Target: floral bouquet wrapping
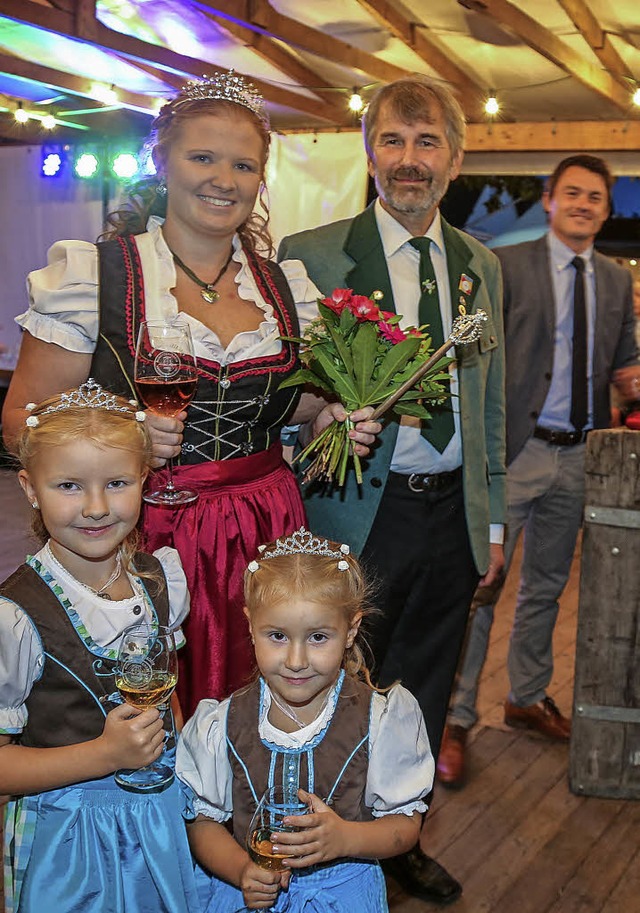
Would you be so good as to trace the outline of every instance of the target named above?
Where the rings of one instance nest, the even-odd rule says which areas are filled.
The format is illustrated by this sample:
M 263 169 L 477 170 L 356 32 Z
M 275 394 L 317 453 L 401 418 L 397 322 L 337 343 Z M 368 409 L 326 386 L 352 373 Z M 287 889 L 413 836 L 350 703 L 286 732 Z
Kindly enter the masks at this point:
M 304 366 L 281 385 L 283 387 L 309 383 L 341 401 L 349 413 L 366 406 L 378 406 L 398 391 L 428 359 L 432 352 L 429 334 L 415 327 L 402 330 L 399 325 L 402 316 L 381 310 L 374 299 L 355 294 L 349 289 L 336 289 L 331 296 L 318 301 L 320 315 L 304 331 L 300 358 Z M 353 460 L 357 481 L 362 482 L 361 464 L 348 436 L 353 424 L 348 417 L 344 422 L 334 421 L 295 458 L 297 462 L 313 457 L 305 473 L 304 482 L 317 478 L 344 484 L 350 455 Z M 425 403 L 442 403 L 450 394 L 442 382 L 448 379 L 447 366 L 452 359 L 441 357 L 415 385 L 402 394 L 392 406 L 397 414 L 429 419 L 431 415 Z

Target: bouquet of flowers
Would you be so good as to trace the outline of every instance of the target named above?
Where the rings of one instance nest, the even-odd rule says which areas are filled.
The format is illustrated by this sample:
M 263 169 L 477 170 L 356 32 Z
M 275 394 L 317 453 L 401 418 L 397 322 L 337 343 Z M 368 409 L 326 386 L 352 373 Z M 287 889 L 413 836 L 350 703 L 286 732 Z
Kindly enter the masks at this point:
M 308 383 L 340 400 L 349 413 L 366 406 L 378 406 L 399 391 L 432 354 L 431 337 L 421 328 L 400 329 L 401 316 L 379 309 L 374 291 L 372 298 L 355 294 L 349 289 L 336 289 L 331 296 L 318 301 L 320 315 L 303 332 L 301 356 L 303 367 L 283 383 L 282 387 Z M 349 459 L 352 455 L 357 482 L 362 483 L 361 464 L 348 436 L 353 424 L 349 418 L 343 422 L 334 421 L 296 457 L 296 462 L 315 455 L 305 474 L 304 481 L 320 478 L 344 485 Z M 447 367 L 451 359 L 443 356 L 425 372 L 416 385 L 403 392 L 393 405 L 395 413 L 426 419 L 432 417 L 425 403 L 443 403 L 449 394 L 442 382 L 448 379 Z

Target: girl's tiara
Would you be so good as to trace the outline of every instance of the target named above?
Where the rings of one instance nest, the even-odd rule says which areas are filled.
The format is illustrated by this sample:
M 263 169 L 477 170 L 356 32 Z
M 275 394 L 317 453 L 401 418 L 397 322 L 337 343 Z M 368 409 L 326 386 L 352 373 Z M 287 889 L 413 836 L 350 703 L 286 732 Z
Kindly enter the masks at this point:
M 99 409 L 107 411 L 132 414 L 132 409 L 128 406 L 120 405 L 116 396 L 103 389 L 93 378 L 90 378 L 76 389 L 60 395 L 60 403 L 48 406 L 36 415 L 29 415 L 26 420 L 27 427 L 37 427 L 39 423 L 39 416 L 63 411 L 73 408 L 80 408 Z M 145 421 L 145 413 L 137 410 L 134 415 L 136 421 L 141 422 Z M 29 413 L 38 407 L 36 403 L 29 403 L 24 407 Z M 130 406 L 137 406 L 136 400 L 129 400 Z
M 260 554 L 260 561 L 297 554 L 306 554 L 324 557 L 334 557 L 339 559 L 337 566 L 340 571 L 348 570 L 349 564 L 343 557 L 350 554 L 350 549 L 348 545 L 342 543 L 337 550 L 333 548 L 327 539 L 322 539 L 314 535 L 303 527 L 289 536 L 277 539 L 274 545 L 270 546 L 262 545 L 257 548 Z M 260 567 L 259 561 L 255 560 L 248 564 L 248 570 L 254 574 Z
M 213 77 L 200 80 L 191 80 L 183 86 L 178 96 L 168 103 L 169 110 L 173 111 L 186 102 L 209 99 L 226 101 L 243 106 L 257 116 L 268 131 L 270 127 L 269 119 L 266 112 L 264 99 L 256 87 L 231 69 L 227 72 L 220 72 Z

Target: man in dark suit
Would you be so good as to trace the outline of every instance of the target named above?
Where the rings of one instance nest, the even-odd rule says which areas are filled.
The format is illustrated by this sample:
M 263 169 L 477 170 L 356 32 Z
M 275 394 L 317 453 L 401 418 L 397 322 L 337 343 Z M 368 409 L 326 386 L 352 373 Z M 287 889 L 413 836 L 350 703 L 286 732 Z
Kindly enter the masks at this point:
M 435 409 L 432 422 L 390 418 L 368 465 L 361 489 L 351 477 L 343 491 L 307 490 L 306 506 L 312 531 L 351 545 L 379 580 L 378 607 L 370 637 L 380 683 L 388 684 L 399 678 L 416 696 L 424 713 L 434 758 L 438 752 L 451 687 L 474 589 L 480 577 L 490 583 L 502 568 L 502 526 L 504 519 L 504 392 L 500 270 L 496 257 L 471 237 L 446 224 L 437 207 L 451 180 L 458 176 L 463 155 L 464 117 L 452 94 L 435 81 L 414 76 L 385 86 L 372 97 L 363 125 L 370 173 L 374 178 L 380 198 L 359 216 L 285 239 L 279 257 L 302 260 L 315 284 L 328 296 L 336 287 L 348 287 L 360 294 L 383 293 L 382 308 L 403 314 L 401 326 L 427 323 L 446 337 L 458 308 L 483 309 L 488 317 L 480 340 L 458 350 L 450 372 L 453 407 Z M 444 869 L 418 849 L 394 862 L 392 872 L 410 894 L 445 903 L 459 895 L 461 887 Z
M 610 425 L 610 383 L 614 380 L 624 396 L 631 397 L 638 378 L 631 277 L 627 271 L 593 249 L 594 239 L 610 212 L 612 179 L 605 161 L 591 155 L 575 155 L 561 161 L 550 178 L 543 199 L 549 220 L 549 232 L 538 240 L 496 250 L 503 268 L 507 395 L 507 535 L 505 553 L 507 567 L 520 532 L 525 531 L 522 570 L 508 660 L 510 691 L 504 710 L 506 724 L 534 730 L 553 740 L 569 740 L 570 723 L 547 693 L 553 670 L 552 637 L 558 610 L 558 600 L 567 581 L 583 511 L 585 439 L 590 429 Z M 476 609 L 450 710 L 449 720 L 438 765 L 438 777 L 448 786 L 462 783 L 467 730 L 475 723 L 477 685 L 485 658 L 494 608 L 501 587 L 475 594 Z

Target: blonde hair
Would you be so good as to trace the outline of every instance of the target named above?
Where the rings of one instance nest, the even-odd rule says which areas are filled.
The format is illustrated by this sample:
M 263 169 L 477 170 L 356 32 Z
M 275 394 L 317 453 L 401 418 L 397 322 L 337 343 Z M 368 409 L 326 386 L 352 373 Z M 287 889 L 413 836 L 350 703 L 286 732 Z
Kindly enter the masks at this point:
M 266 124 L 254 113 L 241 105 L 222 99 L 193 99 L 182 102 L 180 94 L 170 102 L 164 105 L 155 119 L 145 147 L 153 157 L 159 172 L 166 162 L 170 148 L 183 123 L 199 116 L 226 114 L 247 120 L 255 127 L 262 143 L 261 178 L 264 183 L 264 174 L 269 152 L 271 136 Z M 107 223 L 111 228 L 100 237 L 104 240 L 127 234 L 137 234 L 147 231 L 147 222 L 150 215 L 166 216 L 166 196 L 157 194 L 161 178 L 140 182 L 130 190 L 128 205 L 108 216 Z M 264 214 L 252 212 L 237 230 L 244 247 L 257 254 L 271 259 L 275 253 L 269 229 L 269 210 L 263 183 L 257 200 Z
M 140 455 L 141 472 L 151 470 L 153 456 L 151 440 L 144 422 L 136 421 L 137 406 L 120 397 L 114 397 L 114 404 L 124 411 L 118 411 L 114 409 L 67 406 L 59 411 L 45 411 L 60 406 L 63 394 L 58 394 L 38 404 L 28 414 L 37 417 L 37 424 L 25 424 L 17 442 L 17 457 L 23 469 L 30 473 L 35 462 L 47 449 L 81 440 L 90 442 L 99 446 L 116 448 Z M 139 573 L 133 566 L 133 557 L 138 548 L 139 533 L 134 528 L 121 545 L 121 553 L 124 567 L 128 571 Z M 35 535 L 43 543 L 50 538 L 41 514 L 37 508 L 34 512 L 32 528 Z M 67 395 L 74 391 L 66 391 Z
M 250 615 L 265 607 L 281 604 L 295 597 L 320 605 L 332 606 L 341 610 L 350 626 L 358 615 L 365 617 L 371 613 L 371 591 L 358 562 L 352 555 L 341 555 L 340 560 L 349 564 L 346 570 L 338 569 L 338 558 L 304 553 L 297 553 L 260 560 L 259 555 L 257 571 L 246 570 L 244 577 L 244 591 L 245 603 Z M 363 651 L 368 648 L 359 629 L 352 645 L 345 650 L 342 665 L 347 675 L 361 679 L 373 688 Z M 337 552 L 341 546 L 337 543 L 328 543 Z M 276 545 L 272 542 L 266 550 Z

